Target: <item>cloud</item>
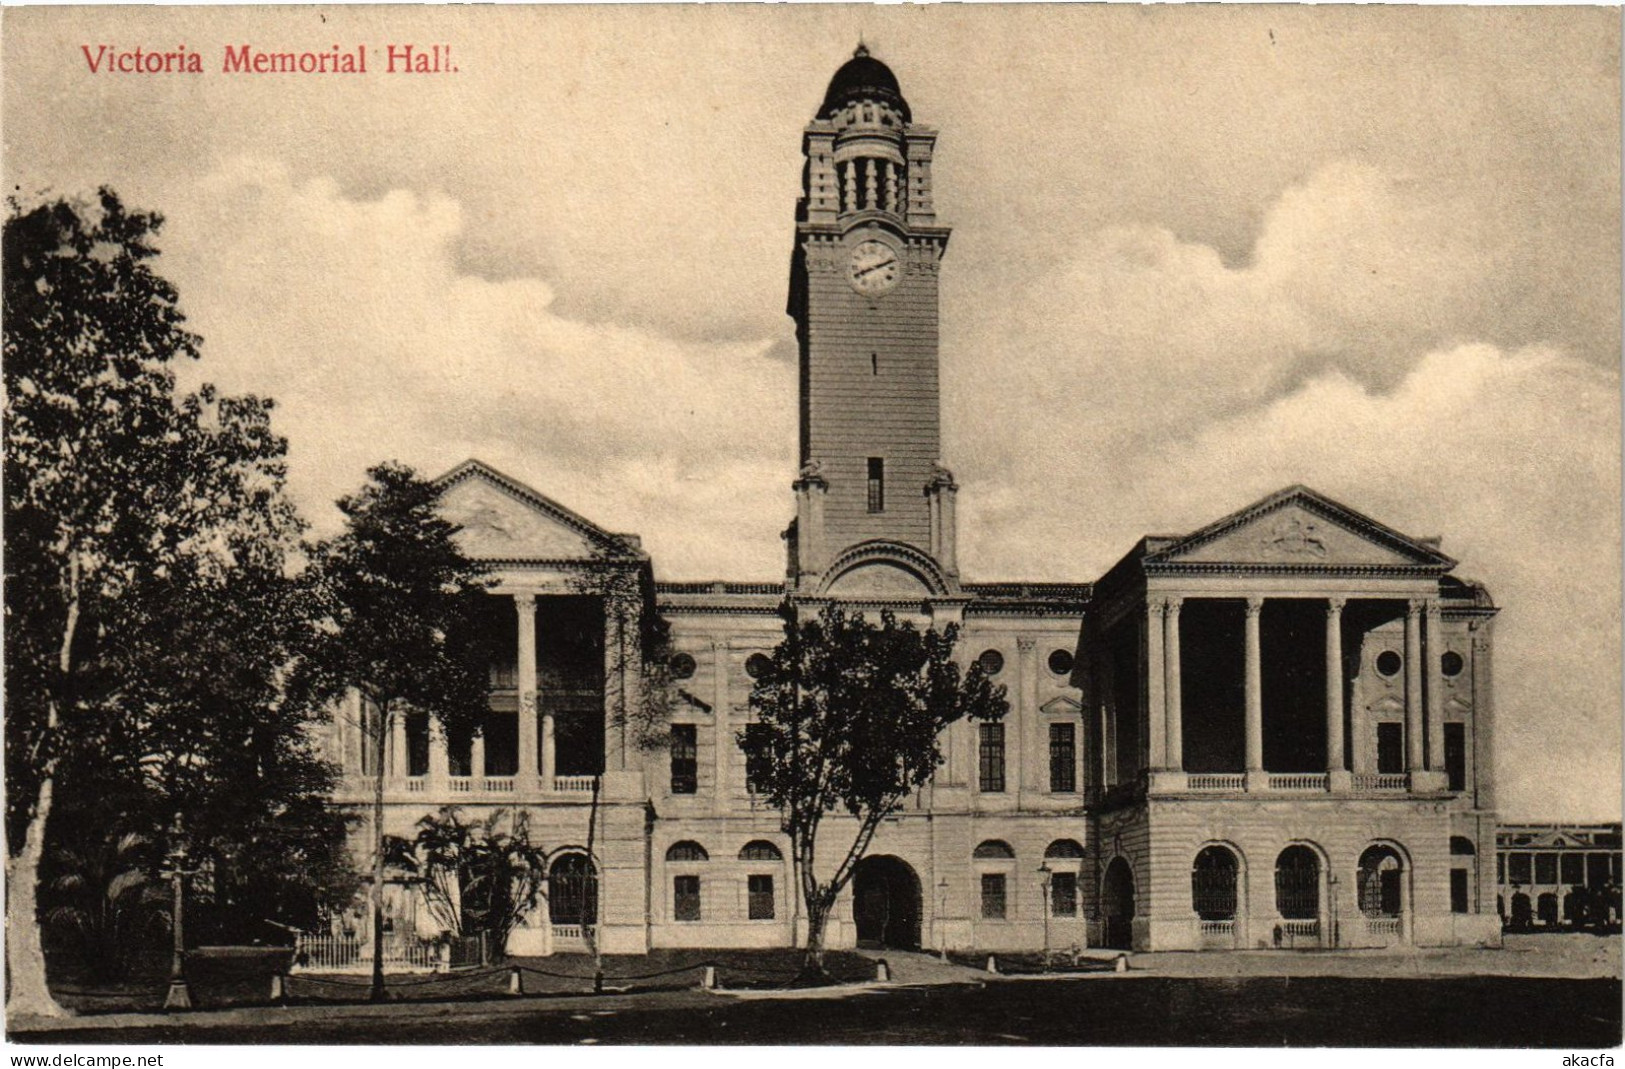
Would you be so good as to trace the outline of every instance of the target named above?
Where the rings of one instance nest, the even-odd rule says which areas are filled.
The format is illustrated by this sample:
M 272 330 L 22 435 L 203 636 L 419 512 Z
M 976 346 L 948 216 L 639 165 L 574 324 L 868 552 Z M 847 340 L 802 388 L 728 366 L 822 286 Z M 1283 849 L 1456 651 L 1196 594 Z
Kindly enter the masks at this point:
M 944 294 L 944 453 L 961 480 L 961 563 L 970 578 L 1092 579 L 1145 533 L 1187 531 L 1288 483 L 1304 482 L 1413 535 L 1443 534 L 1466 574 L 1485 579 L 1506 611 L 1497 623 L 1504 806 L 1521 813 L 1599 813 L 1591 784 L 1618 782 L 1619 376 L 1554 344 L 1517 344 L 1489 283 L 1500 261 L 1459 204 L 1382 169 L 1344 159 L 1286 188 L 1264 214 L 1250 255 L 1230 263 L 1213 248 L 1150 225 L 1114 225 L 1086 233 L 1050 268 L 1003 292 Z M 239 158 L 201 179 L 171 212 L 165 262 L 207 343 L 201 374 L 232 390 L 271 393 L 292 446 L 292 484 L 308 511 L 333 519 L 324 504 L 359 483 L 366 464 L 395 456 L 434 472 L 476 455 L 611 528 L 641 533 L 664 578 L 766 578 L 779 574 L 793 463 L 796 379 L 781 338 L 664 332 L 634 316 L 586 321 L 558 310 L 554 278 L 471 272 L 459 251 L 468 219 L 456 199 L 398 188 L 359 198 L 325 177 L 301 180 L 267 159 Z M 1553 747 L 1553 733 L 1585 744 Z
M 459 204 L 445 197 L 394 189 L 372 199 L 352 199 L 325 177 L 297 182 L 277 162 L 241 157 L 203 178 L 166 235 L 166 262 L 206 340 L 206 358 L 194 374 L 234 391 L 268 393 L 279 402 L 278 426 L 291 440 L 291 487 L 321 524 L 334 519 L 326 504 L 361 481 L 366 465 L 394 456 L 434 473 L 476 454 L 610 527 L 640 531 L 670 572 L 722 567 L 770 577 L 781 568 L 777 533 L 788 519 L 795 384 L 794 367 L 766 358 L 772 340 L 710 343 L 671 338 L 648 329 L 573 320 L 553 311 L 553 287 L 533 276 L 494 281 L 460 272 L 453 248 L 465 224 Z M 718 558 L 706 553 L 722 543 L 739 547 Z

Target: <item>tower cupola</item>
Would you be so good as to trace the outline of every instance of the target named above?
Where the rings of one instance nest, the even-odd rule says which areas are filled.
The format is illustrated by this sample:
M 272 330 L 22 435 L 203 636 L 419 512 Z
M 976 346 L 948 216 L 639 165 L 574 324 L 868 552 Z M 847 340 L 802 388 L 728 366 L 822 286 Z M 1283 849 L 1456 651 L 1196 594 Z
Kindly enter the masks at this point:
M 872 212 L 898 221 L 911 214 L 919 218 L 929 217 L 929 135 L 912 124 L 912 112 L 891 69 L 860 43 L 852 56 L 833 75 L 815 119 L 807 131 L 806 209 L 810 218 L 852 220 Z M 920 143 L 911 154 L 911 139 Z

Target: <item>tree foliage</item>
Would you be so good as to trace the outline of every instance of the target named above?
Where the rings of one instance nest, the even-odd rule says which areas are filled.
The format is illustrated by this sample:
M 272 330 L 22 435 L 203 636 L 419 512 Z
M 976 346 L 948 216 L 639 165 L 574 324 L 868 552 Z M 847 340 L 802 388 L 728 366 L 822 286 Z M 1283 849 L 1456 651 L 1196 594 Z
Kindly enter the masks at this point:
M 13 203 L 4 231 L 6 754 L 11 1007 L 19 1012 L 58 1012 L 47 991 L 37 934 L 38 879 L 49 833 L 66 849 L 93 849 L 99 835 L 137 833 L 158 841 L 177 804 L 203 815 L 228 804 L 272 811 L 321 809 L 322 771 L 301 740 L 308 709 L 281 703 L 277 677 L 300 640 L 297 613 L 289 613 L 287 563 L 301 527 L 283 492 L 285 442 L 271 430 L 269 400 L 222 396 L 210 387 L 178 395 L 172 363 L 198 356 L 200 339 L 186 330 L 174 288 L 151 269 L 160 217 L 128 209 L 106 188 L 91 205 L 60 201 L 24 209 Z M 216 846 L 261 861 L 288 855 L 286 843 L 330 824 L 319 819 L 285 828 L 284 846 L 247 849 L 222 820 Z M 53 827 L 50 818 L 60 785 L 79 814 L 121 802 L 110 823 Z M 245 753 L 256 755 L 257 780 L 235 774 Z
M 413 711 L 425 713 L 448 731 L 481 729 L 487 713 L 492 650 L 484 619 L 486 567 L 464 555 L 454 537 L 458 528 L 438 515 L 438 489 L 404 465 L 386 462 L 369 470 L 367 485 L 338 503 L 347 520 L 344 532 L 314 548 L 311 564 L 312 587 L 322 625 L 292 683 L 294 700 L 315 704 L 336 704 L 352 689 L 378 715 L 361 718 L 375 773 L 373 807 L 373 996 L 382 998 L 383 887 L 385 858 L 383 807 L 385 745 L 392 720 Z
M 530 840 L 528 813 L 495 809 L 482 821 L 465 823 L 458 808 L 449 806 L 419 820 L 417 835 L 410 841 L 389 836 L 385 846 L 391 864 L 418 878 L 430 913 L 445 930 L 457 935 L 489 934 L 494 954 L 505 955 L 508 936 L 539 900 L 547 871 L 546 850 Z
M 739 733 L 755 790 L 781 812 L 781 828 L 789 835 L 809 921 L 808 967 L 821 971 L 823 928 L 838 895 L 850 880 L 882 820 L 900 809 L 909 795 L 926 784 L 942 761 L 940 732 L 959 719 L 999 719 L 1009 710 L 1003 685 L 994 685 L 976 662 L 965 672 L 953 658 L 958 626 L 923 630 L 884 611 L 877 625 L 832 603 L 813 618 L 799 618 L 793 606 L 787 606 L 784 637 L 755 681 L 750 698 L 756 729 Z M 824 879 L 816 866 L 817 839 L 824 816 L 839 810 L 857 821 L 856 832 L 842 859 Z

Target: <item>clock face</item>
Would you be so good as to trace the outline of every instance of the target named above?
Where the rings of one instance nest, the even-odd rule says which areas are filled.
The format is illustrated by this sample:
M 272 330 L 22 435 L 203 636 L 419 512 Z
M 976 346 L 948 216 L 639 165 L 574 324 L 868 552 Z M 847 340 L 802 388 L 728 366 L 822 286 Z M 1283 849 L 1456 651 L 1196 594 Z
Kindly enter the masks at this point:
M 861 242 L 852 249 L 849 270 L 849 283 L 861 293 L 875 295 L 886 292 L 896 284 L 901 270 L 897 254 L 887 243 L 872 239 Z

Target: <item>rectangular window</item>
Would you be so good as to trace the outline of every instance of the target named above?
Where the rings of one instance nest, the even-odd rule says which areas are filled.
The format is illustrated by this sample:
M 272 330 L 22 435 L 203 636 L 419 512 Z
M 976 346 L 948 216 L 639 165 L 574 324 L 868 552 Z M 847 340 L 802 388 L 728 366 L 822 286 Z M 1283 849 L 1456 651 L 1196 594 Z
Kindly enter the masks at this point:
M 761 757 L 761 751 L 768 741 L 769 726 L 758 723 L 746 724 L 745 731 L 746 741 L 749 747 L 746 751 L 746 789 L 750 794 L 762 793 L 763 785 L 768 779 L 768 771 L 771 767 L 770 758 Z M 751 756 L 754 751 L 758 756 Z
M 773 875 L 748 875 L 748 918 L 752 920 L 770 920 L 775 918 L 774 884 Z
M 671 728 L 670 753 L 671 765 L 671 794 L 692 794 L 697 792 L 697 735 L 696 726 L 691 724 L 674 724 Z
M 884 511 L 884 458 L 870 457 L 867 461 L 867 512 L 878 513 Z
M 1526 885 L 1532 883 L 1531 855 L 1527 853 L 1514 853 L 1509 856 L 1508 869 L 1509 882 L 1515 885 Z
M 430 728 L 428 715 L 424 713 L 410 713 L 407 717 L 408 776 L 420 777 L 428 775 L 430 743 Z
M 1497 880 L 1499 884 L 1507 884 L 1507 874 L 1506 857 L 1503 853 L 1497 856 Z
M 1050 900 L 1052 916 L 1060 917 L 1074 917 L 1077 913 L 1077 874 L 1073 872 L 1055 872 L 1051 877 Z
M 1585 883 L 1584 866 L 1585 856 L 1577 853 L 1566 853 L 1561 855 L 1560 865 L 1561 877 L 1561 883 L 1577 885 Z
M 1049 726 L 1050 779 L 1050 791 L 1056 793 L 1071 793 L 1076 791 L 1076 763 L 1075 725 L 1068 723 L 1054 723 Z
M 1593 890 L 1600 890 L 1610 880 L 1608 857 L 1603 854 L 1591 854 L 1586 856 L 1587 874 L 1587 886 Z
M 1444 759 L 1448 780 L 1448 789 L 1452 791 L 1464 791 L 1466 787 L 1466 725 L 1462 723 L 1444 723 Z
M 1539 884 L 1557 884 L 1557 855 L 1548 853 L 1535 854 L 1535 882 Z
M 1470 913 L 1469 900 L 1469 870 L 1462 868 L 1452 868 L 1450 872 L 1450 896 L 1452 913 Z
M 981 916 L 985 919 L 1004 919 L 1006 915 L 1006 878 L 1003 874 L 985 873 L 981 875 Z
M 979 788 L 982 792 L 998 793 L 1005 791 L 1004 746 L 1004 723 L 984 723 L 979 725 Z
M 674 895 L 673 902 L 673 918 L 678 921 L 700 921 L 701 915 L 700 876 L 695 875 L 681 875 L 674 877 L 673 884 Z
M 1405 772 L 1403 748 L 1403 725 L 1396 722 L 1377 724 L 1377 770 L 1379 774 L 1398 774 Z

